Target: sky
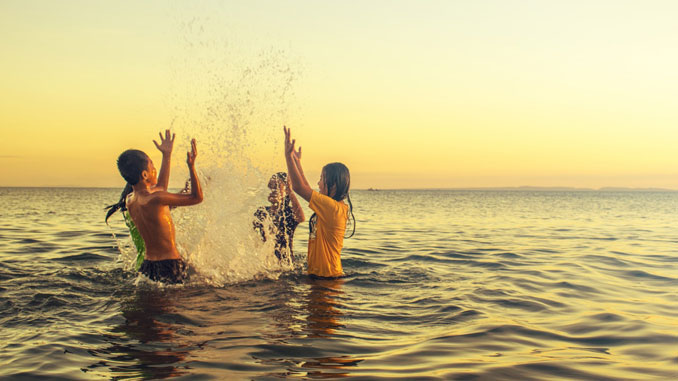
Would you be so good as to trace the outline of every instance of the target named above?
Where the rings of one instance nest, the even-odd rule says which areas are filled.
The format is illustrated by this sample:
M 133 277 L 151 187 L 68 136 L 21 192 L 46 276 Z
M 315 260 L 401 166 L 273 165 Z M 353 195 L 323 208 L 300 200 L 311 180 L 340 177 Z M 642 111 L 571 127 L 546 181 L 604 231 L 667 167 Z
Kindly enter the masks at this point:
M 189 136 L 197 136 L 202 153 L 196 165 L 210 166 L 247 159 L 267 170 L 283 170 L 282 124 L 288 125 L 303 148 L 303 164 L 310 183 L 314 185 L 324 163 L 342 161 L 351 169 L 353 188 L 441 188 L 531 186 L 678 188 L 678 52 L 677 1 L 385 1 L 61 1 L 3 0 L 0 4 L 0 186 L 122 186 L 114 158 L 127 147 L 146 150 L 156 162 L 160 158 L 151 140 L 167 127 L 177 131 L 173 168 L 177 168 L 173 184 L 183 183 L 184 156 Z

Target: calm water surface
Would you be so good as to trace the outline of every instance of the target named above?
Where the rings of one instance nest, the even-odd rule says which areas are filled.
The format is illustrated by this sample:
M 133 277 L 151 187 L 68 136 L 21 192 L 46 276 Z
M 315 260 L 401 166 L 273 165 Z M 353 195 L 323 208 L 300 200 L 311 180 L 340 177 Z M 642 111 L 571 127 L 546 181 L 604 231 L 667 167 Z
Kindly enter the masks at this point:
M 599 380 L 665 380 L 678 378 L 678 193 L 442 191 L 355 191 L 353 196 L 358 223 L 356 237 L 346 240 L 342 256 L 347 280 L 310 282 L 301 271 L 282 274 L 278 280 L 262 279 L 215 288 L 198 284 L 165 288 L 137 280 L 135 273 L 124 270 L 112 232 L 124 236 L 125 230 L 118 218 L 110 229 L 103 222 L 103 206 L 118 198 L 119 189 L 0 189 L 0 377 L 11 379 L 147 379 L 168 378 L 189 379 L 358 378 L 522 380 L 564 379 Z M 305 254 L 307 223 L 298 228 L 295 242 L 297 254 Z

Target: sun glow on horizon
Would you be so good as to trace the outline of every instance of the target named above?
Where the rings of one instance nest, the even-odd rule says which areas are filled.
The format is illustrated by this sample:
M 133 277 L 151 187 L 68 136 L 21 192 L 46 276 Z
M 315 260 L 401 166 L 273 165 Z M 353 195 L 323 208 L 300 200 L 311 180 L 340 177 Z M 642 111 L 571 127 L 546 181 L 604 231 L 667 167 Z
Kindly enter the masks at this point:
M 656 187 L 678 189 L 678 161 L 673 144 L 678 140 L 678 117 L 674 104 L 678 94 L 678 51 L 666 47 L 678 45 L 674 19 L 678 4 L 664 0 L 649 3 L 601 1 L 587 3 L 410 1 L 330 4 L 302 0 L 287 5 L 270 1 L 250 2 L 143 3 L 41 2 L 6 1 L 0 4 L 0 47 L 5 53 L 0 65 L 4 80 L 0 82 L 0 186 L 117 186 L 122 182 L 114 165 L 117 154 L 132 146 L 156 155 L 151 141 L 181 115 L 207 114 L 204 104 L 214 104 L 220 86 L 242 86 L 246 91 L 227 101 L 237 107 L 249 101 L 247 91 L 286 91 L 280 114 L 252 116 L 251 123 L 264 124 L 280 136 L 257 146 L 256 154 L 268 167 L 277 157 L 282 170 L 282 126 L 272 124 L 283 119 L 304 149 L 304 165 L 312 185 L 325 162 L 342 161 L 350 167 L 355 188 L 420 188 L 537 186 L 606 187 Z M 178 168 L 175 186 L 182 182 L 183 145 L 177 144 L 173 166 Z M 256 75 L 290 67 L 289 83 Z M 183 119 L 185 130 L 205 119 Z

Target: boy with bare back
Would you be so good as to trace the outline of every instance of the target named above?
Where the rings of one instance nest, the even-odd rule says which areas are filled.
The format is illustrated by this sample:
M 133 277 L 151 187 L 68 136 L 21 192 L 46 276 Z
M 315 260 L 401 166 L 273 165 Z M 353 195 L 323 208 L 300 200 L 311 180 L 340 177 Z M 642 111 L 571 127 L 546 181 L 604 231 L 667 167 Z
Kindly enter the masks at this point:
M 164 139 L 160 133 L 161 144 L 154 142 L 163 157 L 159 174 L 151 160 L 144 152 L 131 149 L 124 152 L 118 157 L 117 163 L 119 171 L 128 184 L 118 204 L 112 206 L 107 216 L 108 218 L 116 209 L 127 210 L 145 245 L 145 259 L 138 270 L 152 280 L 167 283 L 182 283 L 186 278 L 186 264 L 178 253 L 175 242 L 175 228 L 169 211 L 170 207 L 193 205 L 199 203 L 204 199 L 194 165 L 197 152 L 195 138 L 191 142 L 191 151 L 186 154 L 190 177 L 190 193 L 173 193 L 167 192 L 170 170 L 171 155 L 175 135 L 166 130 Z

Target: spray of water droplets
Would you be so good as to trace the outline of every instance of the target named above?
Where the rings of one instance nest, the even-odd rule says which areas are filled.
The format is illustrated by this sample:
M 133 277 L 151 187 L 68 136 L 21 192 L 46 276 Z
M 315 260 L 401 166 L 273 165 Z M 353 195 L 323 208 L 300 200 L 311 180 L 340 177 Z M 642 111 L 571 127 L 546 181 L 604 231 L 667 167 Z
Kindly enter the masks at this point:
M 195 164 L 203 188 L 204 200 L 200 205 L 173 209 L 172 214 L 176 228 L 177 248 L 196 272 L 191 281 L 219 285 L 263 277 L 275 278 L 283 271 L 295 269 L 299 264 L 280 262 L 274 255 L 274 239 L 262 243 L 261 236 L 253 229 L 254 213 L 258 207 L 267 205 L 268 181 L 272 174 L 284 169 L 282 141 L 282 127 L 289 117 L 290 99 L 293 95 L 293 84 L 299 73 L 284 50 L 268 48 L 253 51 L 251 46 L 239 48 L 233 39 L 210 33 L 210 20 L 193 19 L 182 24 L 183 50 L 181 57 L 173 63 L 173 90 L 167 99 L 174 119 L 171 126 L 176 135 L 171 178 L 188 179 L 184 154 L 192 137 L 197 140 L 198 156 Z

